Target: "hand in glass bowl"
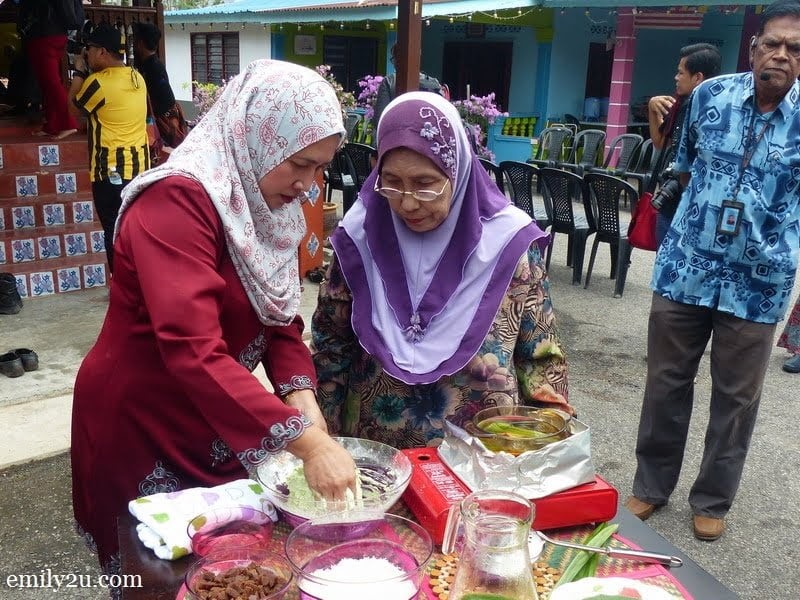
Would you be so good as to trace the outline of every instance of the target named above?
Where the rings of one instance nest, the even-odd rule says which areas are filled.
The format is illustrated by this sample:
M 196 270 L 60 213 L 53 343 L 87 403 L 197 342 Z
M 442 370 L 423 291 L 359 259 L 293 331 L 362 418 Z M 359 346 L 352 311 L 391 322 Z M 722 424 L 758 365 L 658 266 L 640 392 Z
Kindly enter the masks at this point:
M 257 478 L 264 485 L 267 496 L 281 512 L 285 521 L 293 527 L 313 518 L 335 516 L 345 520 L 356 520 L 359 514 L 367 513 L 380 514 L 388 511 L 398 500 L 410 482 L 412 468 L 410 460 L 399 450 L 388 445 L 364 439 L 343 437 L 334 437 L 352 456 L 358 469 L 361 491 L 360 498 L 354 497 L 347 501 L 330 502 L 316 496 L 309 488 L 305 479 L 302 461 L 287 452 L 272 454 L 258 467 Z

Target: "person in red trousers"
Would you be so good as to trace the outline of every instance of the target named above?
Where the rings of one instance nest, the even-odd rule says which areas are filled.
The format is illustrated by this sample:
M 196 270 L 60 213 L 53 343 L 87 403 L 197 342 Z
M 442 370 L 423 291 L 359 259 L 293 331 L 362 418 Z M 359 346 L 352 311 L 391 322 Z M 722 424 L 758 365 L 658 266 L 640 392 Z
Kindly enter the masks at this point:
M 58 140 L 76 132 L 78 123 L 68 110 L 66 90 L 62 82 L 60 63 L 65 53 L 68 29 L 60 1 L 52 2 L 48 0 L 22 0 L 20 3 L 18 27 L 32 69 L 41 89 L 44 118 L 43 127 L 35 135 L 48 135 Z

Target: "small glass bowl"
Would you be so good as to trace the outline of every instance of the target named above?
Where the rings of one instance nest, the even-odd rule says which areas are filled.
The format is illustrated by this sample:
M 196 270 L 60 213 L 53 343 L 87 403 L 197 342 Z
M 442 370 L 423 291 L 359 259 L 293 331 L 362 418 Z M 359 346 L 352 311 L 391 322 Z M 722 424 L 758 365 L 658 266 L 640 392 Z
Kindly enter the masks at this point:
M 481 440 L 486 448 L 494 452 L 502 451 L 515 455 L 543 448 L 549 444 L 565 439 L 570 435 L 570 416 L 565 412 L 555 409 L 524 406 L 498 406 L 484 409 L 475 414 L 471 422 L 467 424 L 466 429 L 469 434 Z M 489 424 L 494 424 L 494 431 Z
M 198 515 L 191 520 L 187 528 L 187 533 L 191 541 L 193 553 L 202 557 L 218 549 L 239 548 L 250 548 L 263 549 L 267 547 L 271 539 L 273 524 L 271 519 L 266 513 L 248 506 L 235 506 L 214 508 Z
M 375 599 L 388 600 L 404 600 L 416 598 L 433 550 L 433 540 L 423 527 L 403 517 L 390 514 L 376 513 L 362 516 L 363 520 L 344 522 L 328 519 L 309 520 L 297 526 L 285 541 L 285 553 L 294 570 L 301 600 Z
M 211 597 L 210 590 L 216 585 L 222 587 L 226 585 L 242 586 L 242 581 L 251 582 L 246 589 L 249 595 L 244 596 L 256 600 L 277 600 L 284 597 L 289 588 L 294 576 L 290 563 L 281 555 L 264 549 L 255 547 L 240 547 L 234 548 L 217 549 L 193 563 L 189 568 L 184 579 L 186 590 L 185 600 L 204 600 Z M 240 576 L 239 583 L 235 583 L 235 575 Z

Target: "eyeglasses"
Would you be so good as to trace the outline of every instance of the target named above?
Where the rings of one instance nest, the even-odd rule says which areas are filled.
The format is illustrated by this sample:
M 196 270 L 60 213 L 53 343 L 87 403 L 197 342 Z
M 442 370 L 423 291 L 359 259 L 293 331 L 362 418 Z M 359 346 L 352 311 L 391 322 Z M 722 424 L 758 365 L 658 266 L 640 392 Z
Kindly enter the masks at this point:
M 758 40 L 758 46 L 762 52 L 770 54 L 779 50 L 781 46 L 785 46 L 788 55 L 795 59 L 800 59 L 800 42 L 790 42 L 783 40 L 778 40 L 770 38 L 763 38 Z
M 415 199 L 421 202 L 430 202 L 438 199 L 444 192 L 450 180 L 446 180 L 441 190 L 437 192 L 433 190 L 422 190 L 402 191 L 389 187 L 378 187 L 378 180 L 376 179 L 374 191 L 391 201 L 401 200 L 404 195 L 410 195 Z

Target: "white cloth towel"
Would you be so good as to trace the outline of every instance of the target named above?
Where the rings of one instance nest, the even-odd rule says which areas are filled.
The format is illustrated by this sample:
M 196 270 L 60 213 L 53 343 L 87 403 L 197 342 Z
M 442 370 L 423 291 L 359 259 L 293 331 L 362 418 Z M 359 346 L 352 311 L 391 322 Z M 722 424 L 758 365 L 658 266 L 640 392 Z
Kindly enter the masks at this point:
M 145 546 L 153 550 L 156 556 L 163 559 L 174 560 L 191 553 L 191 541 L 186 530 L 190 521 L 195 517 L 212 508 L 230 508 L 238 506 L 245 506 L 262 511 L 270 517 L 274 523 L 277 519 L 277 511 L 267 497 L 263 486 L 257 482 L 249 479 L 241 479 L 211 488 L 191 488 L 175 492 L 161 493 L 140 497 L 129 502 L 129 512 L 141 522 L 136 526 L 139 538 Z

